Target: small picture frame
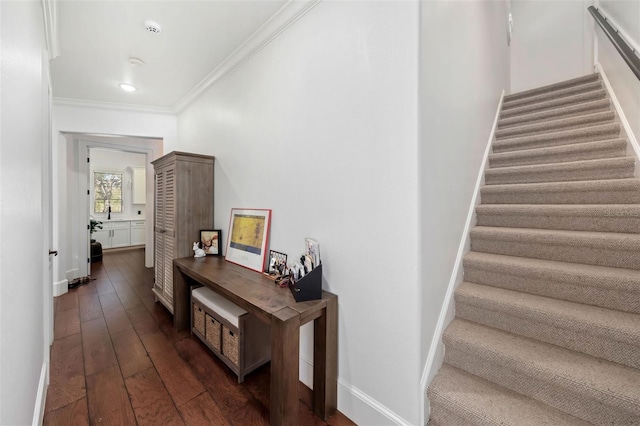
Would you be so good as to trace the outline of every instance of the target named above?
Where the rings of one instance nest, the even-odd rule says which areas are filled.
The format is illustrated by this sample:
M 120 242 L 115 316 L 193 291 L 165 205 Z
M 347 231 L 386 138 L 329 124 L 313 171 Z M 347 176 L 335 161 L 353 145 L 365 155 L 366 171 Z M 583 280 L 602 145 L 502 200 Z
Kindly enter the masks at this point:
M 225 255 L 226 260 L 240 265 L 258 272 L 264 271 L 267 257 L 267 249 L 270 229 L 271 213 L 271 209 L 254 209 L 232 208 Z
M 221 249 L 221 230 L 200 230 L 200 246 L 204 251 L 206 255 L 212 255 L 219 256 L 222 254 Z
M 265 273 L 273 277 L 277 277 L 282 276 L 286 274 L 287 264 L 287 255 L 283 253 L 272 250 L 269 250 L 269 258 L 266 267 Z

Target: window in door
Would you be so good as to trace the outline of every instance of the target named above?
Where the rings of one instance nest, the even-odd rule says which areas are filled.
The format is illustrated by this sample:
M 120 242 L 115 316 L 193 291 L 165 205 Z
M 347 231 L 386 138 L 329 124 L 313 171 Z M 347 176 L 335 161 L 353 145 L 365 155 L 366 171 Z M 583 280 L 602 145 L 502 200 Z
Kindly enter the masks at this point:
M 123 173 L 119 172 L 95 172 L 94 173 L 94 213 L 107 213 L 110 206 L 112 214 L 122 212 L 123 206 L 122 185 L 123 177 Z

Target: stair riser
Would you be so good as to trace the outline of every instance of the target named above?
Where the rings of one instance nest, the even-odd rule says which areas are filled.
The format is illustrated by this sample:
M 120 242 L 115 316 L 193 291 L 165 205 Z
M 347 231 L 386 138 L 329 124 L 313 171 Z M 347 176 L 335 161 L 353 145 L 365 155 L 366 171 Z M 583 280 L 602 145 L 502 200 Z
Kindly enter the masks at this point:
M 510 118 L 500 118 L 496 128 L 500 130 L 518 126 L 541 123 L 549 121 L 574 117 L 586 114 L 608 111 L 612 108 L 609 99 L 604 99 L 596 101 L 578 104 L 572 106 L 523 115 Z
M 608 395 L 603 395 L 596 390 L 589 390 L 572 382 L 523 365 L 514 360 L 481 351 L 449 340 L 445 337 L 445 362 L 458 368 L 524 395 L 538 400 L 548 405 L 579 418 L 597 424 L 608 424 L 625 425 L 640 424 L 640 415 L 626 410 L 624 406 L 615 406 L 602 402 L 609 400 Z
M 456 295 L 456 317 L 471 321 L 505 331 L 605 359 L 635 368 L 640 368 L 640 359 L 637 355 L 640 350 L 640 345 L 638 341 L 624 342 L 619 341 L 620 336 L 607 335 L 607 330 L 594 330 L 588 325 L 576 323 L 571 323 L 564 318 L 549 316 L 536 312 L 526 311 L 507 306 L 501 306 L 482 300 L 470 300 Z
M 597 168 L 592 169 L 569 171 L 549 171 L 522 173 L 497 173 L 495 174 L 489 171 L 485 174 L 485 181 L 486 185 L 501 184 L 534 183 L 572 181 L 612 179 L 617 179 L 630 178 L 634 176 L 634 164 L 633 163 L 620 167 L 613 167 L 601 169 Z
M 607 112 L 598 114 L 594 117 L 580 115 L 580 116 L 557 121 L 553 121 L 528 125 L 520 126 L 495 131 L 495 139 L 500 140 L 527 135 L 531 135 L 554 132 L 579 128 L 588 125 L 597 125 L 611 123 L 614 121 L 614 112 Z
M 640 194 L 635 191 L 596 192 L 592 191 L 565 191 L 541 193 L 518 192 L 508 193 L 487 193 L 481 191 L 481 199 L 483 204 L 621 204 L 640 203 Z
M 536 276 L 534 271 L 524 271 L 518 275 L 491 270 L 487 270 L 474 267 L 464 264 L 464 277 L 465 281 L 481 284 L 568 301 L 587 304 L 632 313 L 640 314 L 640 286 L 634 291 L 621 289 L 619 290 L 613 285 L 602 282 L 585 283 L 578 278 L 570 279 L 552 278 L 548 276 L 540 277 Z
M 511 214 L 506 215 L 486 213 L 477 213 L 477 226 L 543 229 L 558 230 L 590 231 L 605 232 L 636 233 L 640 233 L 640 218 L 636 217 L 578 216 L 567 215 L 563 216 L 541 215 Z
M 505 119 L 534 113 L 550 111 L 550 110 L 577 105 L 583 103 L 596 101 L 606 99 L 607 93 L 603 90 L 599 90 L 585 93 L 571 97 L 557 99 L 542 103 L 527 105 L 521 107 L 502 110 L 500 114 L 500 119 Z
M 575 87 L 600 81 L 599 74 L 590 74 L 584 76 L 557 83 L 512 94 L 505 95 L 504 99 L 506 103 L 512 101 L 531 97 L 546 93 L 555 92 L 566 89 L 570 87 Z
M 594 82 L 559 90 L 554 91 L 537 95 L 515 100 L 506 99 L 503 103 L 503 110 L 506 110 L 519 107 L 547 102 L 553 100 L 565 98 L 585 93 L 602 90 L 603 86 L 601 82 Z
M 576 150 L 572 152 L 556 153 L 552 152 L 548 154 L 544 153 L 537 155 L 532 155 L 528 152 L 529 155 L 516 155 L 517 152 L 510 156 L 500 155 L 502 156 L 491 155 L 489 158 L 489 164 L 491 168 L 496 168 L 526 165 L 544 164 L 561 163 L 577 161 L 624 157 L 626 154 L 626 140 L 625 142 L 608 144 L 604 146 L 592 149 Z

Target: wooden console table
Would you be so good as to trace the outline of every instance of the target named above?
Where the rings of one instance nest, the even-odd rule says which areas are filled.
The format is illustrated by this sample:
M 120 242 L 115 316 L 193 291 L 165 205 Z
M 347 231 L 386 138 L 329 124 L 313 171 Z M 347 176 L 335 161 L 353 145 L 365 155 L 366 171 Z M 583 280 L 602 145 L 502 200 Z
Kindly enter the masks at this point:
M 280 288 L 272 281 L 258 273 L 226 261 L 221 257 L 208 256 L 203 258 L 188 257 L 174 260 L 174 324 L 178 331 L 190 328 L 190 287 L 195 284 L 205 285 L 254 315 L 271 326 L 271 352 L 270 425 L 294 425 L 298 424 L 299 340 L 299 327 L 310 321 L 314 321 L 313 390 L 313 411 L 319 417 L 325 421 L 336 412 L 337 404 L 337 296 L 324 290 L 322 299 L 296 303 L 288 288 Z

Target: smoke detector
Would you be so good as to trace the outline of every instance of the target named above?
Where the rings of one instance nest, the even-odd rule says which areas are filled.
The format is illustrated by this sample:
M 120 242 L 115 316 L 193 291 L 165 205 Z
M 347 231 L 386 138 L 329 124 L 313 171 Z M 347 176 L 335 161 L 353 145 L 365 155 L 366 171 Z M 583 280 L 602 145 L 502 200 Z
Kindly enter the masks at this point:
M 145 21 L 145 29 L 149 32 L 153 34 L 158 35 L 161 33 L 161 28 L 159 24 L 153 21 L 149 20 Z
M 145 64 L 144 61 L 139 58 L 135 57 L 131 57 L 128 59 L 128 63 L 133 66 L 142 66 Z

